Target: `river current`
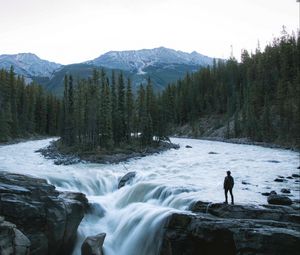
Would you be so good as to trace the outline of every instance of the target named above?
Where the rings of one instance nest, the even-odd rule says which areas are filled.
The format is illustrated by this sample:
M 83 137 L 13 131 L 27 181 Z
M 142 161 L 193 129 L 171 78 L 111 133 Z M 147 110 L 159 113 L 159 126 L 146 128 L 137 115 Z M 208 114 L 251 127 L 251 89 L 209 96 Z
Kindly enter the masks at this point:
M 224 202 L 223 181 L 227 170 L 231 171 L 235 181 L 234 191 L 235 202 L 241 204 L 250 203 L 259 205 L 267 203 L 267 198 L 260 193 L 275 190 L 278 194 L 282 188 L 291 189 L 291 199 L 299 199 L 299 184 L 293 179 L 288 179 L 284 182 L 273 182 L 279 176 L 287 177 L 299 172 L 299 154 L 288 150 L 264 148 L 257 146 L 232 144 L 219 142 L 190 139 L 173 138 L 172 142 L 180 144 L 180 149 L 174 149 L 161 153 L 117 164 L 87 164 L 81 163 L 67 166 L 54 164 L 52 160 L 46 159 L 35 151 L 40 148 L 47 146 L 52 139 L 26 142 L 12 145 L 0 146 L 0 170 L 30 175 L 47 179 L 49 183 L 55 185 L 58 190 L 77 191 L 85 193 L 93 206 L 93 213 L 86 215 L 79 227 L 78 234 L 79 238 L 73 255 L 79 255 L 82 242 L 87 236 L 104 232 L 107 234 L 104 244 L 105 255 L 153 255 L 157 254 L 160 242 L 162 226 L 169 215 L 177 211 L 186 211 L 192 202 L 199 200 L 213 202 Z M 118 182 L 128 171 L 136 171 L 136 176 L 127 186 L 117 190 Z M 186 144 L 192 147 L 186 149 Z

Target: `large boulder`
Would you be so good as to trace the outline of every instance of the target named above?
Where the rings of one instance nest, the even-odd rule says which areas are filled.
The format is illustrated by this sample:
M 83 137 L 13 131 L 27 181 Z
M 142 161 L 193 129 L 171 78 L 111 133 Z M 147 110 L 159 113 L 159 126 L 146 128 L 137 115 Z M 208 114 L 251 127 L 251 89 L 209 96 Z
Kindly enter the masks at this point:
M 94 236 L 90 236 L 86 238 L 81 247 L 81 255 L 103 255 L 103 252 L 102 247 L 106 236 L 105 232 Z
M 19 230 L 17 229 L 15 225 L 9 222 L 5 221 L 4 222 L 4 217 L 0 216 L 0 254 L 3 255 L 29 255 L 30 242 L 28 238 Z
M 122 188 L 124 186 L 129 182 L 136 176 L 136 172 L 129 172 L 123 176 L 120 180 L 118 185 L 118 189 Z
M 170 216 L 165 224 L 163 238 L 159 255 L 197 255 L 224 254 L 228 255 L 235 254 L 245 254 L 249 255 L 260 254 L 271 255 L 297 254 L 300 247 L 300 216 L 298 207 L 271 205 L 232 205 L 217 203 L 211 203 L 199 201 L 191 205 L 190 209 L 195 214 L 181 213 L 175 213 Z
M 228 219 L 220 218 L 207 214 L 200 213 L 196 215 L 186 214 L 175 214 L 171 215 L 166 224 L 160 251 L 159 255 L 211 255 L 224 254 L 228 255 L 241 254 L 254 255 L 254 254 L 277 255 L 282 255 L 286 254 L 293 255 L 297 255 L 300 248 L 300 241 L 299 224 L 277 222 L 269 220 L 239 219 Z
M 275 194 L 270 194 L 272 195 L 268 196 L 267 200 L 269 204 L 280 205 L 291 205 L 293 203 L 291 199 L 289 197 L 281 195 Z
M 88 202 L 84 194 L 78 193 L 58 192 L 53 185 L 48 184 L 46 180 L 18 174 L 14 174 L 6 172 L 0 172 L 0 215 L 3 215 L 9 221 L 16 225 L 19 230 L 31 241 L 30 254 L 34 255 L 39 254 L 70 254 L 72 250 L 76 237 L 77 229 L 81 221 L 88 206 Z

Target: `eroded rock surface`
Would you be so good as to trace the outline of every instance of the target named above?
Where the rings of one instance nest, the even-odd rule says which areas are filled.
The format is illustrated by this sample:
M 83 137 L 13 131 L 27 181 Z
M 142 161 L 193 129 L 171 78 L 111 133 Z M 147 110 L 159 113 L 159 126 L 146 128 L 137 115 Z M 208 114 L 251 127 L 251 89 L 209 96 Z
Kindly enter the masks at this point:
M 13 224 L 4 220 L 4 219 L 5 218 L 0 216 L 0 254 L 3 255 L 29 255 L 30 242 L 28 238 Z
M 236 205 L 216 204 L 199 201 L 189 208 L 196 214 L 180 214 L 176 213 L 170 216 L 166 224 L 161 248 L 160 255 L 200 255 L 223 254 L 227 255 L 236 254 L 245 254 L 249 255 L 260 254 L 271 255 L 297 254 L 300 249 L 300 222 L 299 209 L 288 206 L 283 206 L 267 205 L 263 206 L 247 205 Z
M 104 254 L 102 248 L 106 234 L 104 233 L 102 233 L 94 236 L 90 236 L 86 238 L 81 247 L 81 255 L 102 255 Z
M 88 202 L 84 194 L 78 193 L 62 192 L 58 192 L 53 185 L 48 184 L 44 179 L 35 178 L 23 175 L 4 172 L 0 172 L 0 215 L 4 216 L 6 220 L 13 223 L 30 241 L 30 254 L 34 255 L 37 254 L 70 254 L 72 250 L 75 241 L 77 229 L 81 221 L 88 206 Z

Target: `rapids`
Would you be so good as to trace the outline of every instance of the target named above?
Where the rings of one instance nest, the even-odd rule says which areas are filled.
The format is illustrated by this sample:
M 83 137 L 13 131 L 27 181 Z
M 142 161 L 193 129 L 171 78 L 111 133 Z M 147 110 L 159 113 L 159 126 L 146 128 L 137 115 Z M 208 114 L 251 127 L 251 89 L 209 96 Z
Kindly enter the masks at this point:
M 223 182 L 227 170 L 231 170 L 233 176 L 235 180 L 234 193 L 236 203 L 248 203 L 257 204 L 266 203 L 266 197 L 260 194 L 274 189 L 278 194 L 282 188 L 291 188 L 291 199 L 299 199 L 299 184 L 293 179 L 289 179 L 285 182 L 274 182 L 275 177 L 282 176 L 286 177 L 298 172 L 299 160 L 299 154 L 293 151 L 278 149 L 272 149 L 249 145 L 242 145 L 200 140 L 172 138 L 172 142 L 180 144 L 181 148 L 137 159 L 133 159 L 123 163 L 103 165 L 104 164 L 81 163 L 67 166 L 54 164 L 52 160 L 45 159 L 34 150 L 47 146 L 52 139 L 26 142 L 12 145 L 0 146 L 0 170 L 30 175 L 47 179 L 49 183 L 55 185 L 59 190 L 78 191 L 86 194 L 93 207 L 92 213 L 85 216 L 78 230 L 78 241 L 74 251 L 74 255 L 79 255 L 81 243 L 86 236 L 104 232 L 107 234 L 104 244 L 105 255 L 155 255 L 158 251 L 162 227 L 167 217 L 174 212 L 187 210 L 190 204 L 197 200 L 216 202 L 224 201 Z M 136 171 L 136 176 L 131 183 L 118 190 L 117 188 L 119 179 L 129 171 Z M 186 144 L 193 148 L 185 148 Z

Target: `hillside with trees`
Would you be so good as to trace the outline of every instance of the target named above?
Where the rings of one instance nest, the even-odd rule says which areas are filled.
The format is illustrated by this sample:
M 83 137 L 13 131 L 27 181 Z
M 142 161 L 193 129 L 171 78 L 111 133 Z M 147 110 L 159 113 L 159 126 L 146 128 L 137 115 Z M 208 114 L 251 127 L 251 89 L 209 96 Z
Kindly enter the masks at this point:
M 240 64 L 234 57 L 227 61 L 214 62 L 214 66 L 201 69 L 198 73 L 187 74 L 185 78 L 167 87 L 160 97 L 160 103 L 164 112 L 163 117 L 169 127 L 169 135 L 178 132 L 178 127 L 189 126 L 188 131 L 194 137 L 213 136 L 218 132 L 212 132 L 223 129 L 221 136 L 228 138 L 247 138 L 253 141 L 273 143 L 300 148 L 300 46 L 299 35 L 289 35 L 283 30 L 280 38 L 276 38 L 262 52 L 259 47 L 254 54 L 249 54 L 245 49 L 242 53 Z M 210 134 L 205 131 L 211 130 Z M 184 130 L 181 134 L 185 134 Z

